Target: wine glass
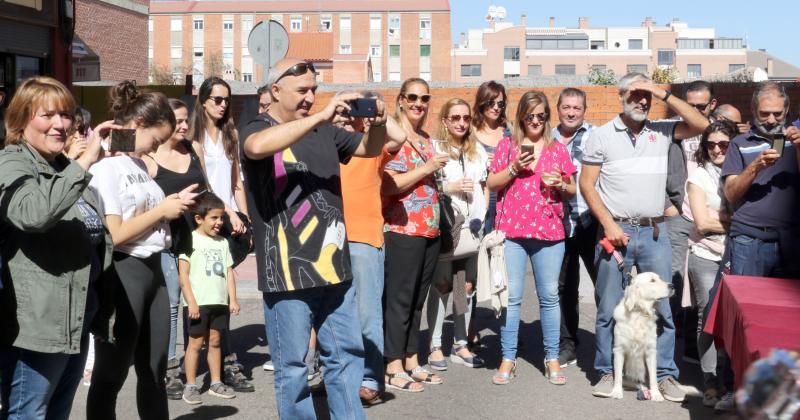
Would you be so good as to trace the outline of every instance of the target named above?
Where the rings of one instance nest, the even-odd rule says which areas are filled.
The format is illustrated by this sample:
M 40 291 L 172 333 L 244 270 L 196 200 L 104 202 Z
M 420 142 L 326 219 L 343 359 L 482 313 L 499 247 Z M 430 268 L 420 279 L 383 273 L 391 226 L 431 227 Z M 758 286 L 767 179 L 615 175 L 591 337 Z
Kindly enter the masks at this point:
M 557 203 L 557 201 L 553 199 L 553 193 L 558 194 L 555 190 L 555 186 L 559 184 L 562 179 L 561 170 L 559 164 L 554 164 L 550 167 L 551 171 L 542 173 L 541 178 L 543 184 L 545 184 L 547 191 L 547 202 L 552 205 Z
M 443 156 L 450 156 L 450 146 L 447 140 L 432 139 L 433 153 L 434 157 Z M 435 172 L 434 176 L 438 187 L 440 192 L 444 192 L 446 183 L 446 177 L 443 170 L 440 169 Z

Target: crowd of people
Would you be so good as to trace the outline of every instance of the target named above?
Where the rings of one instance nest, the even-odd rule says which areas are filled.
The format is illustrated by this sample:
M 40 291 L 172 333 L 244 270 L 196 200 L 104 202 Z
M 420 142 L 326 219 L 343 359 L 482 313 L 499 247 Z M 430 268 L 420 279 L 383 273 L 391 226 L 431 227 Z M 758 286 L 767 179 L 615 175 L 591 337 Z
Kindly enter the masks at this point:
M 89 419 L 115 419 L 117 397 L 133 364 L 139 417 L 168 419 L 168 398 L 199 405 L 205 397 L 197 380 L 201 351 L 206 347 L 210 382 L 206 395 L 228 399 L 253 390 L 231 345 L 230 317 L 240 312 L 236 291 L 237 238 L 253 245 L 270 356 L 263 369 L 274 370 L 275 397 L 280 418 L 316 418 L 308 381 L 322 372 L 331 418 L 365 418 L 363 406 L 377 402 L 386 389 L 417 394 L 429 386 L 447 386 L 443 372 L 455 365 L 481 369 L 488 357 L 472 315 L 478 301 L 490 301 L 498 319 L 501 362 L 486 380 L 505 386 L 515 379 L 526 271 L 530 261 L 541 321 L 544 378 L 552 385 L 564 385 L 577 358 L 581 260 L 593 283 L 597 305 L 593 396 L 613 396 L 613 315 L 632 270 L 653 272 L 680 290 L 679 299 L 658 302 L 657 380 L 663 398 L 680 403 L 686 395 L 674 357 L 679 327 L 685 334 L 684 357 L 697 358 L 704 376 L 703 403 L 724 410 L 732 408 L 732 379 L 725 355 L 703 331 L 703 322 L 723 273 L 800 279 L 800 262 L 790 254 L 800 243 L 800 120 L 792 121 L 789 98 L 781 84 L 766 82 L 754 88 L 748 123 L 732 104 L 719 104 L 712 85 L 699 80 L 675 95 L 637 72 L 623 76 L 618 84 L 621 113 L 601 127 L 587 123 L 588 95 L 577 87 L 562 90 L 553 106 L 543 91 L 525 91 L 512 111 L 502 83 L 483 82 L 472 101 L 442 97 L 438 120 L 428 125 L 432 92 L 426 80 L 411 77 L 402 84 L 391 117 L 382 96 L 373 92 L 340 92 L 312 113 L 318 83 L 313 63 L 285 58 L 270 69 L 267 84 L 258 91 L 258 114 L 235 129 L 230 85 L 215 76 L 202 82 L 193 106 L 123 81 L 111 89 L 111 120 L 91 127 L 91 117 L 60 82 L 44 76 L 22 81 L 5 112 L 6 143 L 0 154 L 0 258 L 0 391 L 3 419 L 67 419 L 81 378 L 89 387 L 86 414 Z M 677 118 L 666 120 L 648 119 L 654 101 L 662 101 Z M 353 118 L 354 100 L 373 99 L 373 116 Z M 453 311 L 452 345 L 442 340 L 446 311 Z M 183 311 L 183 361 L 176 350 L 180 307 Z M 115 145 L 117 133 L 132 132 L 128 148 Z M 426 305 L 429 335 L 420 335 L 421 314 Z M 622 257 L 619 263 L 599 242 L 604 238 Z

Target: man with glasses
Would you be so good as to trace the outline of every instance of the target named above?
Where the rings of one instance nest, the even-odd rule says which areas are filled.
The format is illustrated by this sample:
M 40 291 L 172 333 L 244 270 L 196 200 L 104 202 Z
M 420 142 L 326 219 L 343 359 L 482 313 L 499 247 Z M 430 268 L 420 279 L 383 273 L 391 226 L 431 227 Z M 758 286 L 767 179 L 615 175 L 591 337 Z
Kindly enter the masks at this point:
M 577 362 L 576 353 L 579 310 L 580 259 L 582 260 L 593 284 L 596 278 L 594 263 L 594 249 L 596 241 L 597 224 L 579 190 L 568 202 L 568 211 L 564 219 L 564 224 L 566 237 L 564 258 L 558 284 L 561 313 L 559 363 L 563 369 Z M 593 126 L 584 120 L 587 107 L 585 91 L 574 88 L 566 88 L 560 93 L 556 107 L 560 123 L 552 130 L 553 138 L 565 145 L 577 170 L 576 179 L 580 176 L 581 162 L 588 138 Z
M 243 166 L 251 202 L 257 261 L 259 290 L 263 291 L 268 339 L 275 370 L 274 383 L 279 416 L 286 419 L 304 419 L 316 417 L 308 383 L 305 360 L 312 326 L 317 332 L 331 418 L 363 419 L 364 415 L 359 395 L 364 369 L 364 354 L 362 338 L 358 324 L 358 314 L 342 206 L 339 164 L 353 156 L 370 157 L 379 156 L 386 140 L 386 117 L 384 103 L 376 99 L 377 116 L 369 119 L 369 127 L 365 133 L 354 133 L 332 126 L 339 122 L 351 121 L 349 102 L 359 98 L 361 94 L 340 94 L 333 97 L 326 106 L 312 115 L 309 111 L 314 104 L 317 82 L 313 64 L 297 59 L 284 59 L 269 70 L 268 81 L 272 103 L 268 110 L 251 121 L 242 132 Z
M 620 270 L 614 260 L 597 244 L 595 262 L 597 273 L 595 293 L 597 306 L 595 370 L 600 378 L 593 390 L 593 395 L 600 397 L 612 397 L 613 381 L 612 349 L 613 345 L 613 310 L 623 297 L 623 285 L 633 266 L 640 272 L 648 271 L 657 273 L 664 281 L 671 282 L 671 253 L 664 215 L 664 192 L 666 187 L 668 150 L 671 143 L 695 136 L 703 131 L 709 121 L 695 108 L 652 83 L 650 78 L 640 73 L 629 73 L 617 83 L 623 112 L 608 123 L 592 131 L 586 145 L 580 180 L 580 190 L 592 212 L 600 223 L 598 237 L 606 237 L 624 255 L 624 270 Z M 659 385 L 658 390 L 651 390 L 656 400 L 659 395 L 668 400 L 679 402 L 685 398 L 685 392 L 677 381 L 679 372 L 673 358 L 675 346 L 675 330 L 668 301 L 661 300 L 657 306 L 659 330 L 657 345 L 657 370 Z M 681 117 L 683 121 L 652 121 L 647 118 L 654 95 Z
M 752 96 L 753 127 L 749 132 L 736 137 L 731 141 L 722 170 L 725 197 L 735 209 L 731 221 L 726 253 L 729 257 L 729 267 L 731 274 L 790 278 L 800 278 L 800 261 L 797 257 L 797 251 L 800 247 L 800 152 L 800 130 L 788 123 L 787 117 L 790 101 L 783 87 L 775 82 L 766 82 L 758 87 Z
M 269 85 L 265 85 L 258 88 L 257 92 L 258 102 L 258 114 L 262 114 L 267 112 L 270 105 L 271 104 L 270 89 Z

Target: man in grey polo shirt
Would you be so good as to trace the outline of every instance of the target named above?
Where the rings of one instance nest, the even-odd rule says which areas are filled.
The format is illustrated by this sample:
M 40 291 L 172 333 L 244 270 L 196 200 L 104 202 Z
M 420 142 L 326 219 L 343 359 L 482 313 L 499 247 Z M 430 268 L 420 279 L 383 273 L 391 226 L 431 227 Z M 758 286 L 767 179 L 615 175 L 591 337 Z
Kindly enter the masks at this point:
M 598 311 L 596 319 L 596 351 L 594 367 L 600 379 L 593 389 L 593 396 L 610 397 L 613 386 L 612 346 L 613 342 L 613 310 L 623 297 L 625 276 L 635 265 L 640 272 L 656 272 L 664 281 L 671 282 L 671 249 L 664 219 L 664 193 L 666 186 L 668 149 L 672 142 L 692 137 L 702 132 L 708 124 L 708 120 L 692 106 L 653 84 L 650 78 L 640 73 L 630 73 L 620 80 L 618 86 L 624 112 L 608 123 L 592 131 L 585 150 L 579 188 L 590 209 L 600 223 L 598 238 L 607 237 L 624 257 L 624 273 L 619 270 L 615 261 L 598 245 L 596 249 L 595 265 L 597 270 L 596 299 Z M 675 330 L 668 301 L 664 299 L 658 303 L 659 323 L 657 366 L 659 390 L 651 390 L 657 399 L 659 392 L 665 399 L 678 402 L 683 401 L 685 393 L 676 381 L 679 371 L 674 362 Z M 654 96 L 664 101 L 683 121 L 651 121 L 646 119 Z

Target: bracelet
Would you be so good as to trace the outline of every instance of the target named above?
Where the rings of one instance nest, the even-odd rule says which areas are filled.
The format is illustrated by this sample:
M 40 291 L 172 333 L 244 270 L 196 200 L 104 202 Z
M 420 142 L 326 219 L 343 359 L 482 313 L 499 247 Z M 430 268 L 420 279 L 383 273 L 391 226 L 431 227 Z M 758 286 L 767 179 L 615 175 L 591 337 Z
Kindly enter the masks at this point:
M 567 190 L 567 184 L 563 182 L 562 183 L 560 187 L 560 189 L 562 192 L 566 192 Z
M 670 91 L 665 91 L 666 93 L 663 99 L 664 102 L 667 102 L 668 98 L 673 95 L 672 94 Z
M 508 171 L 508 174 L 513 178 L 517 176 L 518 174 L 513 168 L 513 164 L 512 164 L 507 167 Z

